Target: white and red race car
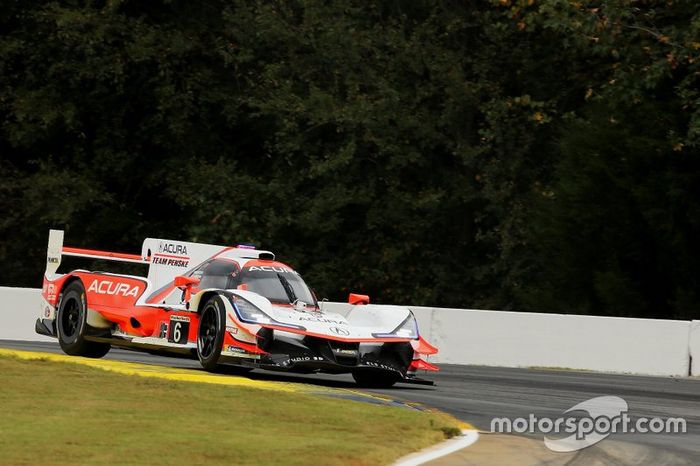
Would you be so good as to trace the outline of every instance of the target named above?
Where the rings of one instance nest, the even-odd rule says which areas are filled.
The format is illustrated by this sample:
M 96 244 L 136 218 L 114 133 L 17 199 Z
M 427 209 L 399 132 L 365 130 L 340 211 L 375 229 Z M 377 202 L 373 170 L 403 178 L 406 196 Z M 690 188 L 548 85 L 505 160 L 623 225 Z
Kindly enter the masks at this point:
M 164 354 L 197 357 L 205 369 L 214 371 L 219 364 L 233 365 L 242 370 L 261 369 L 302 373 L 351 373 L 357 383 L 364 386 L 387 387 L 397 382 L 433 384 L 415 376 L 418 370 L 437 371 L 437 367 L 422 358 L 438 351 L 420 336 L 414 315 L 407 307 L 371 305 L 367 296 L 351 294 L 348 309 L 341 313 L 327 311 L 328 303 L 319 302 L 297 272 L 275 259 L 274 254 L 248 246 L 231 247 L 149 238 L 144 241 L 140 255 L 63 247 L 63 231 L 50 230 L 46 271 L 43 284 L 41 314 L 36 323 L 36 333 L 57 337 L 64 352 L 75 356 L 102 357 L 114 346 Z M 137 263 L 148 266 L 147 277 L 77 270 L 62 274 L 57 273 L 63 255 Z

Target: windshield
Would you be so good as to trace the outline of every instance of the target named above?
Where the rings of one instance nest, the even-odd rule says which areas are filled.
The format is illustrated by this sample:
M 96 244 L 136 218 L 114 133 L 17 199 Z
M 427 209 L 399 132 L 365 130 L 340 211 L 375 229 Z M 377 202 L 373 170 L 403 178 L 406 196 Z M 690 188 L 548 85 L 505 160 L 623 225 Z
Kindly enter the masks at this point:
M 260 267 L 253 267 L 244 270 L 241 277 L 241 283 L 246 285 L 248 291 L 255 292 L 267 298 L 272 302 L 290 304 L 297 300 L 302 301 L 310 305 L 316 304 L 312 294 L 300 275 L 290 269 L 285 269 L 274 267 L 266 267 L 271 270 L 261 270 Z

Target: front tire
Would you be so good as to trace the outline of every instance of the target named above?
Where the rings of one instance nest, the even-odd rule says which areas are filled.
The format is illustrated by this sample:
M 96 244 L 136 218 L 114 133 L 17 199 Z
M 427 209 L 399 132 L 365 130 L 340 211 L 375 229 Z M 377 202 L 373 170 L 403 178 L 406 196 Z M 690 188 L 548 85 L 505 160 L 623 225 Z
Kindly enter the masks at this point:
M 352 373 L 353 378 L 360 387 L 369 388 L 388 388 L 392 386 L 401 379 L 398 374 L 391 372 L 382 372 L 374 370 L 368 370 L 366 371 L 356 371 Z
M 109 344 L 94 342 L 86 340 L 85 336 L 89 328 L 87 322 L 87 305 L 84 285 L 79 281 L 73 281 L 63 291 L 56 319 L 56 328 L 60 347 L 67 355 L 95 358 L 100 358 L 107 354 L 111 348 Z
M 208 371 L 213 372 L 217 370 L 218 362 L 222 349 L 225 325 L 225 306 L 222 298 L 218 295 L 214 295 L 206 301 L 202 310 L 200 317 L 197 338 L 197 354 L 200 362 L 203 368 Z

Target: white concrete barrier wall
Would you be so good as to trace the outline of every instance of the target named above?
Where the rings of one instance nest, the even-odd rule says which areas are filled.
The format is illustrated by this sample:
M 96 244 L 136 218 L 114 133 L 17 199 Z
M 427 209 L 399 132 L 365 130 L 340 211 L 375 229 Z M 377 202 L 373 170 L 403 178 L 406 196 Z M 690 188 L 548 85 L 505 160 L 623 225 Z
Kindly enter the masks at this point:
M 56 341 L 48 337 L 41 335 L 35 333 L 35 323 L 40 314 L 41 298 L 40 289 L 22 288 L 0 287 L 0 339 L 34 341 Z
M 431 357 L 430 362 L 511 367 L 552 367 L 638 374 L 684 376 L 689 374 L 700 375 L 700 321 L 678 321 L 550 314 L 416 307 L 410 306 L 417 319 L 422 336 L 440 349 L 440 353 Z M 52 339 L 34 333 L 34 323 L 39 313 L 40 295 L 37 289 L 0 287 L 0 339 L 47 341 Z M 345 313 L 352 307 L 344 303 L 325 303 L 326 309 Z
M 685 376 L 689 374 L 689 342 L 691 321 L 681 321 L 515 312 L 417 307 L 409 306 L 417 319 L 421 335 L 441 351 L 431 358 L 431 362 L 509 367 L 551 367 L 635 374 Z M 697 358 L 695 362 L 696 371 L 700 369 L 700 322 L 696 322 L 695 335 Z M 328 308 L 343 313 L 349 311 L 349 305 L 342 303 L 328 303 Z
M 435 345 L 442 350 L 435 360 L 444 363 L 518 367 L 553 367 L 639 374 L 685 376 L 689 371 L 689 345 L 690 321 L 678 321 L 571 315 L 448 309 L 413 308 L 416 315 L 429 314 L 422 319 L 431 321 L 427 334 Z
M 700 376 L 700 320 L 694 320 L 691 324 L 689 343 L 690 354 L 692 363 L 691 370 L 691 374 L 695 376 Z

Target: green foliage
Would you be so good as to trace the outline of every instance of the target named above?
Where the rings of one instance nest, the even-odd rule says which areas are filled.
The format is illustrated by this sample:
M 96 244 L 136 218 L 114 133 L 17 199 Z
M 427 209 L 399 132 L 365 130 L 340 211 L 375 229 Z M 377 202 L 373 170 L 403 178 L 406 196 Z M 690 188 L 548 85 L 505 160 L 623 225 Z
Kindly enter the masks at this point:
M 1 265 L 7 284 L 37 286 L 40 280 L 47 228 L 65 228 L 71 244 L 133 251 L 147 235 L 216 243 L 254 242 L 270 249 L 302 271 L 321 296 L 342 300 L 349 291 L 365 292 L 382 302 L 670 317 L 698 317 L 698 269 L 693 263 L 700 211 L 697 156 L 700 121 L 698 90 L 700 7 L 693 1 L 595 2 L 500 0 L 486 3 L 377 1 L 373 2 L 138 2 L 3 2 L 0 13 L 0 135 L 0 207 Z
M 665 314 L 669 317 L 689 318 L 696 314 L 689 302 L 697 302 L 697 278 L 700 272 L 696 259 L 700 221 L 697 199 L 687 195 L 700 189 L 700 162 L 695 155 L 674 152 L 667 143 L 666 132 L 674 123 L 673 105 L 629 108 L 624 116 L 612 117 L 606 107 L 592 108 L 586 118 L 572 123 L 562 138 L 562 158 L 558 164 L 555 184 L 534 203 L 536 207 L 531 224 L 535 256 L 546 259 L 548 266 L 537 270 L 539 285 L 523 292 L 524 298 L 533 307 L 558 305 L 563 301 L 568 303 L 564 309 L 584 313 L 601 312 L 634 316 L 657 317 L 660 309 L 673 309 Z

